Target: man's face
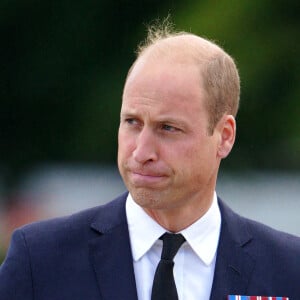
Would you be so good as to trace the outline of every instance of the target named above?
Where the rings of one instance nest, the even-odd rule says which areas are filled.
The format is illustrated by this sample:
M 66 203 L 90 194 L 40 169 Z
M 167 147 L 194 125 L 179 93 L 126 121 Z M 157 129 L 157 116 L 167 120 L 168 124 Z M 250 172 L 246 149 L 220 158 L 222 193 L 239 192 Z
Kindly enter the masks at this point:
M 119 132 L 118 166 L 126 186 L 136 202 L 146 210 L 161 209 L 169 210 L 182 208 L 193 209 L 203 201 L 210 202 L 214 189 L 220 158 L 217 153 L 218 143 L 220 136 L 215 130 L 213 135 L 208 135 L 208 116 L 204 106 L 205 93 L 201 86 L 199 71 L 195 66 L 168 62 L 148 62 L 142 58 L 133 69 L 125 85 L 121 110 L 121 118 Z

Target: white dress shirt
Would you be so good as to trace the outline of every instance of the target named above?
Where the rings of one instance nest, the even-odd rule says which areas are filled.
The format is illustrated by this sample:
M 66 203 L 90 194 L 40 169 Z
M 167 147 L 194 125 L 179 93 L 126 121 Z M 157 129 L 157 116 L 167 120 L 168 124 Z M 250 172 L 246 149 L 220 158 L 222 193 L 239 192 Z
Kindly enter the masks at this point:
M 175 257 L 174 276 L 178 294 L 180 300 L 209 300 L 213 280 L 216 258 L 216 252 L 219 239 L 221 223 L 221 217 L 216 194 L 214 193 L 213 202 L 207 213 L 190 226 L 180 232 L 185 237 L 186 241 L 181 247 Z M 129 193 L 126 203 L 126 211 L 128 223 L 131 247 L 133 256 L 133 261 L 138 297 L 139 300 L 150 300 L 153 281 L 156 268 L 159 262 L 162 250 L 162 241 L 158 238 L 167 231 L 153 220 L 139 205 L 135 203 Z

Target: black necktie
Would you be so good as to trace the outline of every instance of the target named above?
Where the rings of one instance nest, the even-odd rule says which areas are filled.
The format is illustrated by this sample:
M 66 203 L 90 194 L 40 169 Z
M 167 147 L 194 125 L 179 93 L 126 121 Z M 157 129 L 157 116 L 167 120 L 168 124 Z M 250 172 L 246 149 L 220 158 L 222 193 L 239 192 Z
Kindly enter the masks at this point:
M 163 240 L 163 247 L 162 252 L 161 259 L 157 267 L 154 278 L 152 290 L 151 300 L 178 300 L 178 296 L 174 279 L 173 271 L 174 263 L 173 259 L 181 246 L 186 239 L 180 234 L 176 234 L 166 233 L 159 238 Z

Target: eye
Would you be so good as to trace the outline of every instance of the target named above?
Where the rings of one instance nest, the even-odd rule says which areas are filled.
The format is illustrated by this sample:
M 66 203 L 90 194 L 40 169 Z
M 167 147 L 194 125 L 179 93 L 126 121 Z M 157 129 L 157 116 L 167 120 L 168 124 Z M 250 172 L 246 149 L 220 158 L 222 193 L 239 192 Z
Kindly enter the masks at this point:
M 124 118 L 124 121 L 123 121 L 126 126 L 130 128 L 140 128 L 142 125 L 141 121 L 139 119 L 131 117 L 127 117 L 129 118 Z
M 128 118 L 124 120 L 126 121 L 125 122 L 128 124 L 133 125 L 138 124 L 138 121 L 136 119 L 132 118 Z
M 162 127 L 163 130 L 171 132 L 175 132 L 180 131 L 180 129 L 175 127 L 171 125 L 165 124 L 163 124 Z

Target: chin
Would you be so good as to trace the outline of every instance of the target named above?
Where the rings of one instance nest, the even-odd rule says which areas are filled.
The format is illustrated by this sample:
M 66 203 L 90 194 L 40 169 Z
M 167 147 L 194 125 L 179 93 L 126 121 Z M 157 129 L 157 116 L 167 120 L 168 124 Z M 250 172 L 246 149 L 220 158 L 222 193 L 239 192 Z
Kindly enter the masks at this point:
M 163 204 L 164 202 L 161 196 L 161 192 L 145 189 L 140 189 L 136 190 L 131 190 L 130 193 L 131 194 L 134 201 L 140 206 L 146 209 L 156 209 L 163 208 Z

